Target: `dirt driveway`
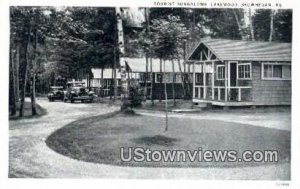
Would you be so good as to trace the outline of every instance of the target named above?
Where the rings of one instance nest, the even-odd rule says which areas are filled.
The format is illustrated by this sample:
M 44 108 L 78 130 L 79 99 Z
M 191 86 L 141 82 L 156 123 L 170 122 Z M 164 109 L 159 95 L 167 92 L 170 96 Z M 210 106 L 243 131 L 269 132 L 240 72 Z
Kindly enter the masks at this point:
M 290 163 L 257 167 L 227 168 L 154 168 L 121 167 L 83 162 L 66 157 L 55 152 L 46 146 L 45 141 L 47 137 L 54 131 L 73 121 L 83 118 L 111 112 L 117 110 L 117 107 L 110 106 L 103 104 L 87 104 L 75 103 L 75 104 L 59 102 L 49 102 L 44 99 L 39 99 L 38 103 L 47 110 L 48 114 L 44 116 L 37 118 L 10 121 L 9 136 L 9 177 L 59 178 L 140 178 L 155 179 L 160 178 L 183 179 L 233 179 L 284 180 L 290 180 Z

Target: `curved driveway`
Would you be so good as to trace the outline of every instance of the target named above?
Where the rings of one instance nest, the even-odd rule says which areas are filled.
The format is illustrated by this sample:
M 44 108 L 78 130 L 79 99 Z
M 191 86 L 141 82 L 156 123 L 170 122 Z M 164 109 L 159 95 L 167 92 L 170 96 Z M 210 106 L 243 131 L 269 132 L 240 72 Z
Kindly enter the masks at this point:
M 46 138 L 54 131 L 73 121 L 83 118 L 107 113 L 118 110 L 117 107 L 97 103 L 91 104 L 85 104 L 77 103 L 73 104 L 60 102 L 54 102 L 50 103 L 43 99 L 37 102 L 47 110 L 48 114 L 44 116 L 37 118 L 10 121 L 9 138 L 9 156 L 9 173 L 10 177 L 22 177 L 65 178 L 137 178 L 154 179 L 158 178 L 187 179 L 251 179 L 284 180 L 290 180 L 289 163 L 256 167 L 220 168 L 154 168 L 132 167 L 122 167 L 84 162 L 72 159 L 59 154 L 51 150 L 45 143 Z

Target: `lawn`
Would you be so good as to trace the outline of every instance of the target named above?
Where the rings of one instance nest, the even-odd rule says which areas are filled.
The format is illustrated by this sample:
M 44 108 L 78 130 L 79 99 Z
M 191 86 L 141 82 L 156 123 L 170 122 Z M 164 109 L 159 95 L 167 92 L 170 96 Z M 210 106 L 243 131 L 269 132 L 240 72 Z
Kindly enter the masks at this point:
M 94 117 L 76 121 L 58 130 L 48 137 L 46 144 L 56 152 L 78 160 L 97 163 L 127 166 L 150 167 L 228 167 L 266 165 L 272 163 L 242 162 L 198 162 L 166 162 L 162 161 L 156 162 L 122 162 L 120 156 L 120 148 L 137 147 L 154 150 L 196 150 L 200 147 L 204 150 L 236 150 L 239 156 L 246 150 L 278 150 L 278 163 L 290 162 L 290 132 L 281 130 L 228 122 L 212 120 L 199 120 L 183 118 L 169 118 L 169 130 L 164 132 L 165 119 L 160 117 L 136 115 L 130 115 L 122 113 L 117 113 L 119 114 Z

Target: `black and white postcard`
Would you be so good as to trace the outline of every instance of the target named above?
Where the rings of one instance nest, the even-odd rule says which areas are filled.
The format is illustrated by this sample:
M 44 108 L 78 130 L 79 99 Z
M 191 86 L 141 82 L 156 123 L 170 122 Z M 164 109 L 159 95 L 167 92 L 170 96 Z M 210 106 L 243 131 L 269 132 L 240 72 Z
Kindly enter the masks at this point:
M 6 140 L 1 168 L 5 168 L 5 188 L 16 181 L 25 182 L 29 178 L 65 178 L 80 179 L 77 188 L 85 187 L 86 178 L 100 180 L 107 187 L 123 180 L 151 180 L 155 183 L 164 180 L 170 182 L 172 187 L 213 186 L 223 185 L 227 188 L 238 187 L 297 188 L 297 167 L 299 163 L 299 128 L 297 90 L 299 78 L 297 74 L 298 51 L 297 18 L 298 4 L 293 1 L 170 1 L 100 1 L 87 2 L 18 2 L 8 2 L 2 7 L 4 16 L 3 48 L 1 79 L 3 83 L 1 105 L 3 109 L 1 124 L 4 130 L 1 136 Z M 188 184 L 176 183 L 179 178 Z M 137 187 L 151 187 L 143 183 Z M 57 186 L 52 183 L 50 188 Z

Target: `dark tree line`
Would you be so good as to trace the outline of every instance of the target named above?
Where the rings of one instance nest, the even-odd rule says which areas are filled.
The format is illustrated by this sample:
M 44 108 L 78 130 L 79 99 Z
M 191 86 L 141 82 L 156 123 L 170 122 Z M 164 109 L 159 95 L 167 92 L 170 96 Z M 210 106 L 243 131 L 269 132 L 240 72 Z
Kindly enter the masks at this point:
M 38 82 L 44 86 L 54 85 L 59 81 L 63 82 L 72 78 L 79 78 L 87 75 L 92 79 L 91 68 L 113 68 L 115 73 L 119 65 L 119 50 L 117 42 L 117 23 L 115 8 L 87 7 L 68 7 L 64 8 L 44 7 L 10 7 L 10 34 L 10 93 L 9 97 L 10 113 L 14 116 L 19 108 L 19 116 L 23 117 L 24 109 L 25 95 L 30 95 L 32 104 L 32 113 L 36 115 L 35 100 L 35 91 L 42 90 L 36 87 Z M 146 19 L 140 26 L 133 26 L 134 18 L 123 15 L 123 25 L 125 49 L 125 56 L 132 57 L 146 57 L 147 67 L 147 72 L 151 72 L 152 58 L 160 58 L 162 63 L 166 60 L 172 60 L 172 66 L 181 59 L 185 59 L 191 50 L 202 37 L 267 41 L 286 42 L 291 42 L 292 24 L 292 10 L 258 10 L 254 11 L 243 9 L 197 9 L 175 8 L 139 8 Z M 182 76 L 184 91 L 188 91 L 186 87 L 189 79 Z M 183 74 L 189 70 L 182 69 Z M 174 98 L 174 106 L 177 103 Z

